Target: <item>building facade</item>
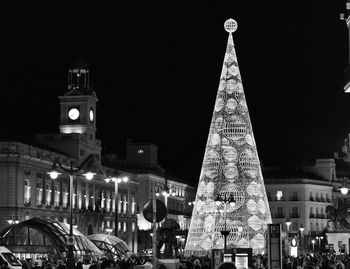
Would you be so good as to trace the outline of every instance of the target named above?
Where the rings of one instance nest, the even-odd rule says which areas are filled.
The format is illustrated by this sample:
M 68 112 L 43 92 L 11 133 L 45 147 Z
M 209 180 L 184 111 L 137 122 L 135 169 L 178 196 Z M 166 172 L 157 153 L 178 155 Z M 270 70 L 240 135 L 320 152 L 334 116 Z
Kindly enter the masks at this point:
M 34 141 L 28 141 L 3 133 L 0 137 L 0 184 L 1 188 L 0 205 L 0 227 L 1 231 L 10 221 L 23 221 L 34 217 L 54 219 L 60 221 L 70 223 L 69 207 L 73 207 L 73 224 L 85 235 L 97 233 L 113 233 L 117 224 L 118 236 L 125 241 L 133 252 L 137 252 L 137 189 L 138 183 L 134 181 L 134 175 L 114 168 L 101 165 L 101 142 L 96 137 L 96 105 L 98 100 L 94 91 L 90 85 L 89 70 L 88 65 L 84 62 L 78 62 L 73 65 L 69 72 L 68 90 L 65 95 L 59 97 L 60 103 L 60 134 L 37 134 Z M 94 155 L 95 165 L 98 169 L 93 179 L 88 181 L 80 174 L 74 174 L 72 194 L 70 190 L 69 181 L 70 175 L 64 172 L 55 180 L 51 179 L 47 173 L 51 170 L 54 162 L 58 162 L 68 170 L 72 164 L 76 168 L 90 155 Z M 128 176 L 130 180 L 126 183 L 120 183 L 118 194 L 115 194 L 115 182 L 105 182 L 106 176 Z M 70 206 L 70 195 L 73 195 L 73 202 Z M 115 214 L 118 215 L 118 224 L 115 223 Z
M 133 143 L 130 139 L 127 144 L 127 157 L 126 161 L 129 165 L 129 170 L 135 175 L 134 179 L 138 184 L 138 204 L 139 212 L 138 216 L 139 240 L 139 249 L 145 251 L 152 248 L 152 238 L 150 235 L 152 232 L 152 224 L 145 219 L 142 212 L 145 205 L 149 200 L 155 197 L 163 202 L 167 209 L 167 217 L 176 220 L 181 228 L 177 233 L 179 250 L 183 251 L 190 223 L 190 219 L 192 212 L 196 189 L 185 182 L 169 174 L 158 165 L 158 149 L 156 145 L 149 143 Z M 161 194 L 164 189 L 166 183 L 172 193 L 169 197 L 165 197 Z M 160 195 L 156 196 L 157 191 Z

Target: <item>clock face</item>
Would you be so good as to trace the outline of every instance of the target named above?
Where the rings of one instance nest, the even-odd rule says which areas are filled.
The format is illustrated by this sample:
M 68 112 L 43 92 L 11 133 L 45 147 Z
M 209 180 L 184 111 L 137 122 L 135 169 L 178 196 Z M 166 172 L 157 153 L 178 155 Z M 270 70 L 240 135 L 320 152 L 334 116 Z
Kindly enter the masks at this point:
M 80 114 L 78 109 L 77 108 L 73 108 L 69 110 L 68 115 L 71 120 L 75 120 L 78 119 L 79 115 Z
M 90 109 L 89 115 L 91 123 L 92 121 L 93 123 L 94 117 L 94 113 L 92 109 Z

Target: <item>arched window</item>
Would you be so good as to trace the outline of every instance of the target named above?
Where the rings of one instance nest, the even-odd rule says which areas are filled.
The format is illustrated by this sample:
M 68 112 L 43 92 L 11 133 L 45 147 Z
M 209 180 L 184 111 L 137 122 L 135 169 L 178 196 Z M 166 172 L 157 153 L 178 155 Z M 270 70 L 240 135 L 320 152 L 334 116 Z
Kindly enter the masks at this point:
M 49 182 L 45 184 L 45 188 L 46 200 L 46 206 L 50 206 L 51 204 L 51 194 L 52 196 L 51 182 Z
M 25 178 L 24 181 L 24 203 L 25 205 L 29 205 L 30 204 L 31 196 L 31 187 L 30 180 L 27 178 Z
M 57 184 L 55 184 L 54 187 L 54 205 L 55 207 L 59 207 L 60 194 Z
M 38 181 L 36 184 L 36 205 L 38 206 L 42 205 L 43 193 L 42 184 Z
M 68 194 L 67 185 L 63 185 L 62 188 L 62 204 L 64 208 L 67 208 L 68 206 Z

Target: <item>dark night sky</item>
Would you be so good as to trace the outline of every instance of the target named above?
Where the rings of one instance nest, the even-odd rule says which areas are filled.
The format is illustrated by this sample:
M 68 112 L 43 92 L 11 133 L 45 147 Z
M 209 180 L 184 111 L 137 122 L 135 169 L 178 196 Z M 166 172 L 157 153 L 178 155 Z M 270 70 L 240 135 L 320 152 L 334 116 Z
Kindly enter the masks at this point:
M 343 93 L 343 72 L 348 60 L 348 36 L 345 22 L 339 19 L 339 14 L 345 6 L 344 1 L 324 0 L 308 0 L 269 4 L 261 1 L 233 1 L 225 6 L 215 6 L 205 5 L 194 7 L 188 5 L 140 6 L 119 7 L 107 6 L 69 6 L 16 8 L 4 10 L 0 39 L 2 44 L 1 57 L 2 72 L 0 117 L 3 130 L 29 137 L 38 132 L 58 131 L 59 117 L 59 105 L 57 96 L 66 93 L 67 71 L 74 58 L 83 57 L 89 62 L 95 89 L 99 99 L 97 114 L 97 137 L 102 140 L 104 152 L 108 153 L 116 151 L 123 155 L 127 137 L 139 141 L 149 141 L 159 146 L 160 163 L 171 173 L 197 184 L 216 95 L 227 39 L 223 24 L 230 16 L 238 22 L 238 30 L 233 36 L 260 159 L 266 165 L 280 165 L 313 160 L 319 157 L 332 157 L 334 151 L 339 151 L 350 128 L 350 96 Z

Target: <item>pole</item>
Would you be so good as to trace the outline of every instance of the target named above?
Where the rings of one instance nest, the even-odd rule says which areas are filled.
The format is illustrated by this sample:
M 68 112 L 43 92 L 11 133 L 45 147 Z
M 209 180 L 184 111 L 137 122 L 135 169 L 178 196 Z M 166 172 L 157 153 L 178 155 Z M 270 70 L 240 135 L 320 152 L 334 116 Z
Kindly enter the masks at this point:
M 73 200 L 73 164 L 71 164 L 70 180 L 69 185 L 69 195 L 70 199 L 69 203 L 70 211 L 70 227 L 69 236 L 72 237 L 73 235 L 73 204 L 72 206 Z M 74 269 L 75 267 L 75 260 L 73 250 L 74 246 L 73 245 L 69 245 L 68 247 L 67 258 L 67 268 L 70 269 Z
M 226 203 L 225 201 L 224 206 L 224 229 L 226 233 L 227 229 L 227 224 L 226 226 L 227 218 L 226 207 Z M 224 253 L 226 252 L 227 244 L 227 234 L 225 233 L 224 238 Z
M 119 206 L 118 199 L 118 182 L 116 178 L 115 181 L 115 236 L 118 237 L 118 227 L 119 229 L 118 224 L 119 226 L 118 219 L 118 210 Z
M 156 269 L 157 261 L 157 257 L 156 236 L 156 201 L 157 201 L 155 197 L 153 197 L 153 234 L 152 238 L 153 254 L 152 262 L 153 264 L 153 268 Z

